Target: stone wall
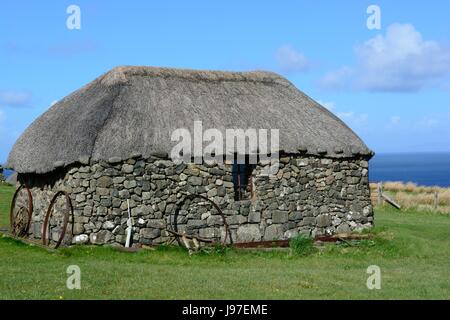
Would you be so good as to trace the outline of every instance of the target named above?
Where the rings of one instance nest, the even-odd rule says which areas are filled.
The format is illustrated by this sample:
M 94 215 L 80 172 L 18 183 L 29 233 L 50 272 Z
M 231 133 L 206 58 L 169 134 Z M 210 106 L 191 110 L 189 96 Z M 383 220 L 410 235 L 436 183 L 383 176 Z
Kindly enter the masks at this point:
M 19 175 L 19 180 L 32 188 L 34 209 L 30 237 L 40 238 L 44 216 L 53 195 L 59 190 L 66 190 L 70 195 L 74 209 L 66 242 L 115 243 L 125 244 L 128 198 L 134 223 L 133 230 L 133 244 L 162 244 L 170 239 L 166 228 L 178 207 L 176 222 L 179 231 L 197 235 L 201 237 L 219 240 L 225 236 L 222 219 L 212 206 L 201 200 L 183 201 L 186 193 L 202 194 L 217 203 L 225 215 L 229 228 L 229 241 L 242 242 L 291 238 L 299 233 L 311 236 L 356 230 L 372 226 L 373 218 L 368 181 L 368 162 L 363 159 L 340 160 L 293 155 L 280 158 L 280 169 L 276 177 L 259 176 L 264 165 L 258 164 L 253 172 L 254 196 L 249 200 L 235 202 L 231 164 L 206 165 L 184 164 L 175 165 L 171 160 L 155 157 L 144 159 L 138 156 L 122 162 L 118 159 L 60 169 L 49 175 Z M 54 217 L 51 221 L 51 236 L 55 241 L 60 231 L 57 227 L 60 211 L 64 203 L 62 199 L 57 203 Z

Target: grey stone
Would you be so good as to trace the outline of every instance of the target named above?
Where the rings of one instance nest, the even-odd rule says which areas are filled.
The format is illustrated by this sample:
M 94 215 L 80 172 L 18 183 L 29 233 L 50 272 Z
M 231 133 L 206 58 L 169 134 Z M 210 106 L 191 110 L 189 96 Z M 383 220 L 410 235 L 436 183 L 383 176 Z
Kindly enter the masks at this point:
M 134 166 L 130 164 L 123 164 L 122 167 L 122 172 L 129 174 L 129 173 L 133 173 L 134 169 Z
M 90 242 L 94 244 L 103 244 L 107 243 L 111 240 L 113 236 L 111 232 L 107 230 L 102 230 L 97 233 L 91 233 L 90 236 Z
M 269 241 L 276 240 L 280 240 L 282 239 L 284 234 L 282 225 L 280 224 L 273 224 L 267 227 L 266 227 L 264 235 L 264 240 Z
M 149 192 L 143 192 L 142 194 L 142 198 L 143 200 L 147 200 L 151 199 L 151 193 Z
M 96 194 L 100 196 L 109 196 L 110 194 L 110 189 L 98 187 L 97 189 L 96 187 Z
M 154 239 L 160 236 L 161 232 L 159 229 L 149 228 L 141 228 L 139 234 L 140 236 L 147 239 Z
M 327 227 L 331 225 L 331 217 L 327 214 L 323 214 L 318 216 L 317 215 L 316 222 L 317 226 L 320 227 Z
M 190 176 L 187 180 L 191 185 L 198 186 L 202 185 L 202 178 L 200 177 L 194 176 Z
M 220 237 L 220 232 L 218 228 L 203 228 L 199 230 L 199 236 L 203 238 L 216 238 Z
M 85 230 L 82 223 L 75 223 L 73 227 L 73 233 L 74 235 L 78 235 L 84 233 Z
M 223 184 L 224 187 L 227 188 L 233 188 L 234 186 L 234 184 L 233 183 L 228 181 L 224 181 Z
M 164 213 L 166 208 L 167 203 L 165 202 L 167 201 L 162 201 L 158 203 L 158 209 L 162 212 Z
M 187 221 L 187 225 L 191 227 L 198 228 L 202 227 L 206 225 L 206 221 L 205 220 L 197 219 L 190 219 Z
M 223 225 L 223 220 L 221 216 L 219 215 L 210 215 L 207 219 L 207 225 L 211 226 L 215 226 L 219 225 L 219 226 Z
M 299 222 L 299 226 L 312 226 L 314 225 L 316 220 L 315 219 L 314 217 L 305 217 Z
M 112 221 L 108 221 L 104 222 L 102 227 L 105 229 L 110 230 L 114 229 L 115 225 Z
M 79 157 L 78 160 L 81 163 L 79 164 L 88 165 L 90 161 L 90 156 L 88 155 L 83 155 Z
M 339 233 L 346 233 L 351 232 L 350 226 L 348 224 L 344 222 L 345 223 L 343 223 L 336 228 L 336 231 Z
M 261 234 L 260 230 L 259 225 L 255 224 L 248 224 L 246 225 L 242 225 L 238 227 L 237 232 L 237 242 L 240 243 L 259 241 L 261 240 Z
M 119 193 L 119 197 L 122 199 L 129 199 L 130 197 L 130 192 L 127 190 L 120 190 Z
M 86 198 L 85 194 L 77 194 L 76 197 L 75 201 L 79 203 L 83 202 L 87 199 Z
M 248 222 L 251 223 L 259 223 L 261 220 L 261 213 L 258 211 L 251 211 L 248 216 Z
M 288 221 L 288 212 L 282 211 L 274 211 L 272 214 L 272 219 L 273 223 L 284 223 Z
M 226 188 L 224 187 L 218 187 L 217 190 L 217 196 L 222 197 L 226 195 Z
M 240 215 L 235 214 L 235 215 L 230 216 L 226 218 L 228 224 L 231 225 L 240 225 L 247 222 L 247 217 Z
M 104 207 L 111 207 L 112 205 L 112 198 L 110 197 L 106 197 L 108 198 L 102 198 L 100 201 L 100 205 Z
M 149 220 L 147 224 L 147 227 L 152 228 L 161 229 L 165 229 L 166 227 L 166 223 L 164 219 L 151 219 L 153 220 Z
M 292 221 L 297 221 L 301 220 L 303 216 L 302 212 L 296 211 L 289 213 L 289 220 Z
M 211 198 L 217 195 L 217 189 L 215 188 L 213 189 L 212 189 L 207 192 L 207 196 L 210 198 Z
M 125 180 L 123 184 L 126 189 L 131 189 L 136 187 L 137 185 L 136 181 L 134 180 Z
M 97 187 L 105 188 L 109 188 L 113 183 L 113 179 L 111 177 L 107 176 L 103 176 L 98 179 L 97 180 Z

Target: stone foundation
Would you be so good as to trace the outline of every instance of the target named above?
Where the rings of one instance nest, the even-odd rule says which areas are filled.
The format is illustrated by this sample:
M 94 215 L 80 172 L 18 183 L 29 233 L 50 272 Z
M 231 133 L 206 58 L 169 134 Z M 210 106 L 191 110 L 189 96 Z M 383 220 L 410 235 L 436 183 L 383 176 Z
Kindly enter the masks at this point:
M 289 239 L 300 233 L 311 236 L 358 230 L 373 226 L 373 217 L 368 180 L 368 162 L 363 159 L 347 159 L 343 160 L 292 155 L 280 158 L 280 169 L 276 177 L 258 176 L 264 166 L 258 164 L 253 172 L 253 198 L 243 201 L 235 201 L 232 177 L 232 164 L 206 165 L 185 164 L 175 165 L 172 161 L 156 157 L 145 159 L 138 157 L 124 161 L 113 159 L 96 163 L 59 169 L 48 175 L 19 174 L 19 181 L 29 186 L 32 190 L 34 210 L 29 237 L 41 238 L 43 219 L 52 197 L 59 189 L 69 192 L 73 207 L 73 214 L 65 243 L 86 242 L 97 244 L 110 243 L 124 244 L 126 239 L 127 203 L 129 199 L 133 221 L 133 244 L 162 244 L 170 239 L 168 232 L 169 217 L 174 217 L 174 212 L 178 208 L 177 226 L 179 231 L 197 235 L 203 238 L 219 240 L 225 236 L 222 218 L 214 208 L 200 199 L 181 203 L 187 193 L 201 194 L 214 201 L 222 210 L 229 226 L 228 242 L 242 242 Z M 60 231 L 57 226 L 64 203 L 61 198 L 56 204 L 54 217 L 50 221 L 51 228 L 50 235 L 53 240 L 57 239 Z

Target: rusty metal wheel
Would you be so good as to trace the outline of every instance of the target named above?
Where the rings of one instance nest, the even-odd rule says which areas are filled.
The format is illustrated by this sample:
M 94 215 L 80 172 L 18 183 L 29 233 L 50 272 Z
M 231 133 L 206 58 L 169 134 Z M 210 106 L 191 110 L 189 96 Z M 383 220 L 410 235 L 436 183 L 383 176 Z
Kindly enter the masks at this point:
M 221 241 L 222 245 L 226 245 L 229 233 L 229 228 L 225 216 L 219 206 L 212 200 L 204 196 L 195 194 L 187 194 L 177 206 L 173 218 L 169 215 L 169 223 L 172 230 L 168 230 L 173 232 L 176 236 L 176 239 L 179 245 L 183 245 L 181 241 L 179 236 L 177 236 L 179 234 L 178 229 L 178 217 L 182 206 L 188 199 L 191 200 L 198 198 L 206 201 L 211 204 L 222 218 L 224 229 L 225 235 L 223 240 Z M 211 243 L 218 243 L 216 240 Z M 231 235 L 230 238 L 231 240 Z
M 33 209 L 33 201 L 31 192 L 29 188 L 25 185 L 21 185 L 15 192 L 11 203 L 10 214 L 10 231 L 14 236 L 21 237 L 25 237 L 28 235 L 32 217 Z
M 64 196 L 66 205 L 63 211 L 63 220 L 61 228 L 60 235 L 54 247 L 55 249 L 59 247 L 63 241 L 66 234 L 67 228 L 68 223 L 71 216 L 73 216 L 73 209 L 71 200 L 68 193 L 64 191 L 58 191 L 53 197 L 51 201 L 45 217 L 43 227 L 42 240 L 44 245 L 48 246 L 50 243 L 48 236 L 50 233 L 50 219 L 52 215 L 54 207 L 59 196 Z

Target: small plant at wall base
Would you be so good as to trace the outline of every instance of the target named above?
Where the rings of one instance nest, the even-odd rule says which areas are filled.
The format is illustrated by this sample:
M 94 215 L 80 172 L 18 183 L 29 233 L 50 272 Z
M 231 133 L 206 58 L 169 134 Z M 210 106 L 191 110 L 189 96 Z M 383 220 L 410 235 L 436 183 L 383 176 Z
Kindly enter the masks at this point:
M 298 235 L 290 240 L 289 244 L 291 249 L 294 254 L 302 256 L 306 256 L 315 252 L 316 250 L 314 246 L 314 242 L 313 239 L 304 235 Z

